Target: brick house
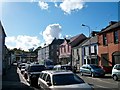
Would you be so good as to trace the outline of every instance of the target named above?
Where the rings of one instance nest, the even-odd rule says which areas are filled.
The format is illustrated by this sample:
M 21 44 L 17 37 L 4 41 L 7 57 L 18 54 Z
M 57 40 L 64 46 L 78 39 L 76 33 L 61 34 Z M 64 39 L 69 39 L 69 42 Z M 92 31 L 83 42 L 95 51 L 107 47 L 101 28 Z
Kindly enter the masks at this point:
M 120 63 L 120 22 L 115 22 L 111 21 L 107 27 L 101 30 L 101 31 L 98 35 L 98 50 L 99 48 L 98 52 L 99 60 L 99 65 L 102 66 L 107 72 L 108 68 L 106 67 L 110 67 L 112 68 L 115 64 Z M 110 71 L 109 69 L 108 73 Z

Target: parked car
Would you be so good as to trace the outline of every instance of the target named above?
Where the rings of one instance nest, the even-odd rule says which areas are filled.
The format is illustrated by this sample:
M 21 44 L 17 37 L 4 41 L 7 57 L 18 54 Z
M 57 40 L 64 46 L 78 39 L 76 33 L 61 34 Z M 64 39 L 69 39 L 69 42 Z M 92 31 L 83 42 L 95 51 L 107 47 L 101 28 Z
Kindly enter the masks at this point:
M 89 75 L 93 77 L 98 76 L 104 76 L 105 75 L 105 71 L 99 66 L 92 64 L 87 64 L 80 67 L 80 74 L 83 75 Z
M 120 64 L 116 64 L 116 66 L 115 64 L 112 70 L 112 76 L 115 81 L 119 79 L 120 79 Z
M 18 66 L 19 69 L 21 69 L 21 67 L 26 65 L 26 63 L 20 63 Z
M 22 74 L 24 73 L 26 66 L 21 66 L 21 69 L 20 70 Z
M 72 71 L 65 71 L 67 70 L 62 71 L 64 70 L 60 71 L 62 70 L 57 71 L 53 70 L 54 71 L 50 70 L 52 71 L 48 70 L 50 71 L 42 71 L 40 74 L 40 78 L 39 76 L 38 83 L 39 87 L 44 89 L 45 90 L 62 90 L 66 89 L 64 90 L 69 89 L 73 90 L 77 89 L 92 90 L 92 87 L 88 84 L 83 81 L 79 76 L 75 75 Z
M 41 71 L 45 70 L 45 66 L 43 65 L 36 64 L 32 64 L 28 66 L 24 74 L 26 80 L 27 79 L 32 87 L 34 84 L 36 86 L 38 83 L 38 78 Z
M 72 72 L 72 69 L 70 65 L 55 65 L 53 69 L 54 70 L 71 70 Z

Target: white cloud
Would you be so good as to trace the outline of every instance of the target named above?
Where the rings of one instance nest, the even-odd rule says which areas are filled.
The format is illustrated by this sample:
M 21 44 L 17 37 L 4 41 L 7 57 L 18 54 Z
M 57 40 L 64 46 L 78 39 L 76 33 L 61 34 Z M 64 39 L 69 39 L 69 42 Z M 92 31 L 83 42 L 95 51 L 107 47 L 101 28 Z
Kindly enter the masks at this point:
M 65 35 L 65 37 L 63 38 L 69 39 L 73 36 L 69 35 Z
M 46 2 L 40 1 L 39 0 L 38 4 L 42 10 L 46 10 L 50 7 L 49 6 Z
M 50 26 L 49 24 L 43 32 L 43 37 L 45 41 L 46 44 L 50 44 L 55 37 L 57 39 L 61 37 L 61 29 L 62 27 L 58 24 L 50 24 Z
M 60 4 L 60 8 L 66 13 L 64 14 L 71 14 L 72 11 L 74 11 L 82 9 L 84 7 L 84 3 L 83 0 L 76 0 L 78 1 L 74 0 L 65 0 Z
M 5 41 L 8 48 L 12 49 L 15 48 L 20 48 L 24 50 L 28 51 L 28 49 L 35 47 L 33 48 L 37 48 L 39 46 L 40 42 L 40 40 L 35 36 L 33 37 L 24 35 L 20 35 L 16 37 L 15 36 L 7 37 L 6 36 L 6 41 Z

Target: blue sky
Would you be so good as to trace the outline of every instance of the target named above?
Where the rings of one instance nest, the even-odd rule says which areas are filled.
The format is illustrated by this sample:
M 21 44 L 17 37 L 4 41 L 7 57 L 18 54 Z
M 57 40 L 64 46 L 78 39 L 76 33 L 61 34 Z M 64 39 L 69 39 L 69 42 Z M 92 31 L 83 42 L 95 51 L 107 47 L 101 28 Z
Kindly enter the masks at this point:
M 67 2 L 61 2 L 54 4 L 56 3 L 50 2 L 10 2 L 2 3 L 2 16 L 1 20 L 4 28 L 7 35 L 6 40 L 6 44 L 8 48 L 21 48 L 25 50 L 26 50 L 33 47 L 37 47 L 44 44 L 45 43 L 49 44 L 53 39 L 54 37 L 59 38 L 74 36 L 81 33 L 85 34 L 87 36 L 89 35 L 88 28 L 86 27 L 82 27 L 81 24 L 85 24 L 89 26 L 90 26 L 91 30 L 95 30 L 98 31 L 104 28 L 108 25 L 110 21 L 118 21 L 118 3 L 116 2 L 75 2 L 77 3 L 71 2 L 67 3 L 68 0 L 64 0 Z

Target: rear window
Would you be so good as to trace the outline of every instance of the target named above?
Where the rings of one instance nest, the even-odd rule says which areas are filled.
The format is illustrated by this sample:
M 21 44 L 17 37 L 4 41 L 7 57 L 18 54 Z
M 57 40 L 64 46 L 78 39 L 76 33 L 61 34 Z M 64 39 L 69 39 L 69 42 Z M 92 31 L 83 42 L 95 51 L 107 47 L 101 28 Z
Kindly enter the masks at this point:
M 45 70 L 45 66 L 31 66 L 29 70 L 31 72 L 40 72 L 44 70 Z
M 93 65 L 89 65 L 92 67 L 90 68 L 97 69 L 101 69 L 101 67 L 99 66 Z
M 64 70 L 72 70 L 71 66 L 61 66 L 61 69 Z
M 53 84 L 56 85 L 65 85 L 78 84 L 84 83 L 84 82 L 81 78 L 74 74 L 56 74 L 58 75 L 54 75 L 53 78 Z

